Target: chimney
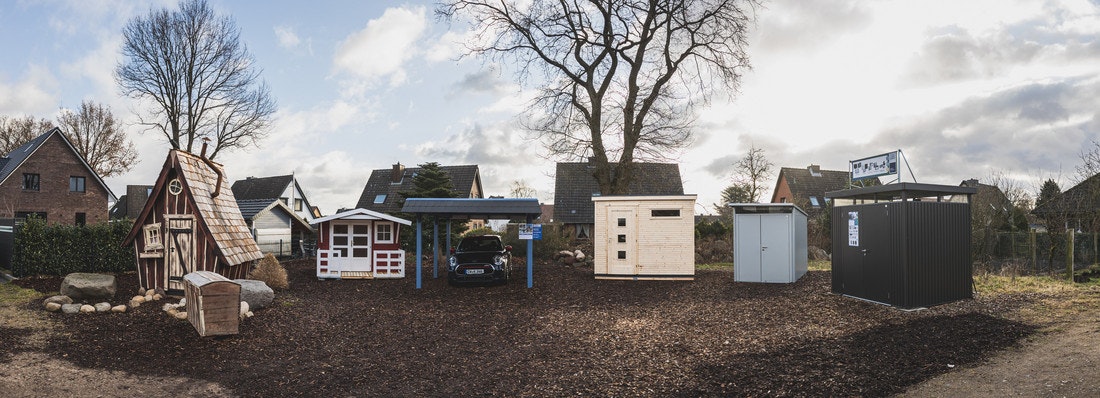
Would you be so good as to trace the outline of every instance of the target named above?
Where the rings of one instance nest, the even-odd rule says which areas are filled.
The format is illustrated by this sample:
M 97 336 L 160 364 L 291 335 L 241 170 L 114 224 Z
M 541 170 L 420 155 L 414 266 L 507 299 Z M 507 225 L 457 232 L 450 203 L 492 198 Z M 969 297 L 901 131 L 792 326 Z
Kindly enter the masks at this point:
M 813 177 L 820 177 L 822 176 L 820 168 L 820 166 L 811 164 L 808 168 L 808 170 Z
M 404 166 L 399 163 L 394 164 L 393 166 L 391 178 L 391 183 L 397 184 L 401 182 L 403 178 L 404 170 Z
M 976 188 L 979 187 L 979 180 L 977 179 L 969 179 L 965 181 L 964 182 L 963 186 L 968 187 L 972 187 Z

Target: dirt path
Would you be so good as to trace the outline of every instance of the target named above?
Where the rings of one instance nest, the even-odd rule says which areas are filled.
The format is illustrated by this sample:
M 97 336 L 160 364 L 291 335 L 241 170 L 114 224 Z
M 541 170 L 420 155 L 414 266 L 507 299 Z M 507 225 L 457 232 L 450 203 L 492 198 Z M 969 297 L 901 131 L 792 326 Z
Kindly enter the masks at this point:
M 1084 317 L 1074 322 L 1060 324 L 1037 336 L 1020 347 L 1002 352 L 978 367 L 960 369 L 934 378 L 911 389 L 900 396 L 907 397 L 986 397 L 997 396 L 1050 397 L 1100 397 L 1100 310 L 1080 314 Z

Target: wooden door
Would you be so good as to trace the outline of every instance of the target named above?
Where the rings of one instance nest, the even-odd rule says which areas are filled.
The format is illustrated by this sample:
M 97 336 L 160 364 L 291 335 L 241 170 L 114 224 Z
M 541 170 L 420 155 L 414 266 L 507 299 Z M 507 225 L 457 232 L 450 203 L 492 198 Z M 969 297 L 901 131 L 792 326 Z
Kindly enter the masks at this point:
M 606 222 L 607 234 L 607 250 L 605 254 L 608 266 L 607 273 L 611 275 L 636 275 L 638 271 L 637 234 L 638 228 L 636 215 L 634 209 L 609 209 Z
M 167 269 L 167 290 L 174 292 L 183 292 L 183 276 L 195 270 L 194 235 L 193 220 L 190 216 L 184 218 L 167 218 L 167 223 L 168 228 L 166 236 L 167 249 L 165 253 Z

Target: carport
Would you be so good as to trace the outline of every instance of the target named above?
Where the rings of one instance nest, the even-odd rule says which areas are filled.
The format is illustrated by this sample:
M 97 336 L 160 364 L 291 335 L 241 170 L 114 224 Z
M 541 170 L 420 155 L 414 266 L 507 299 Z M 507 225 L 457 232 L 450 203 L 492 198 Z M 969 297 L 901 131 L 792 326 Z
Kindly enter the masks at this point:
M 446 219 L 447 232 L 450 232 L 451 220 L 468 220 L 473 218 L 496 219 L 517 219 L 521 217 L 529 224 L 542 213 L 537 198 L 407 198 L 401 212 L 416 215 L 416 288 L 420 289 L 422 285 L 422 229 L 423 219 L 427 216 L 432 217 L 433 235 L 433 247 L 439 247 L 439 220 Z M 527 288 L 533 287 L 533 240 L 527 240 Z M 433 278 L 439 278 L 439 256 L 433 256 Z M 451 246 L 450 234 L 446 233 L 446 247 L 448 253 Z

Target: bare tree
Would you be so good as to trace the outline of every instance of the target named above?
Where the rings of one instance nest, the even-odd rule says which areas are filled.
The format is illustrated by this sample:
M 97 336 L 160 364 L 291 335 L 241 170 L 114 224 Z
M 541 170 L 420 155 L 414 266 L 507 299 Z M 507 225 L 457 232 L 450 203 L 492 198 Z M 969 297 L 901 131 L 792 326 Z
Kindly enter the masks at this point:
M 734 179 L 735 185 L 740 185 L 744 191 L 749 202 L 759 202 L 764 191 L 773 165 L 766 157 L 763 149 L 751 145 L 745 156 L 735 163 Z
M 245 147 L 256 143 L 266 136 L 276 105 L 266 85 L 261 81 L 252 56 L 240 40 L 239 29 L 232 18 L 216 15 L 205 0 L 182 0 L 178 11 L 154 8 L 148 15 L 132 18 L 124 28 L 123 60 L 115 69 L 116 80 L 125 94 L 133 98 L 150 100 L 155 104 L 142 119 L 141 124 L 163 133 L 173 148 L 193 151 L 196 142 L 204 138 L 212 139 L 215 147 L 209 156 L 213 159 L 221 150 Z
M 533 198 L 537 197 L 537 190 L 531 187 L 527 184 L 525 180 L 513 180 L 510 185 L 510 197 L 515 198 Z
M 30 115 L 19 117 L 9 117 L 4 115 L 0 115 L 0 156 L 6 154 L 28 142 L 54 127 L 53 123 L 46 119 L 36 119 Z
M 746 40 L 758 0 L 613 1 L 549 0 L 514 1 L 498 0 L 445 0 L 438 12 L 445 17 L 463 16 L 470 19 L 476 35 L 473 43 L 468 43 L 469 54 L 493 56 L 516 63 L 521 79 L 535 78 L 540 94 L 522 120 L 542 140 L 552 155 L 564 158 L 591 158 L 594 176 L 604 194 L 625 194 L 633 178 L 632 165 L 636 159 L 664 159 L 689 144 L 695 106 L 708 102 L 714 93 L 736 93 L 742 72 L 750 67 Z
M 109 107 L 84 100 L 78 113 L 64 108 L 58 117 L 58 124 L 79 153 L 98 175 L 105 178 L 125 173 L 134 165 L 137 159 L 137 152 L 132 142 L 128 140 L 124 131 L 119 128 Z

